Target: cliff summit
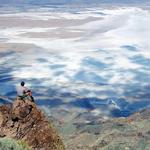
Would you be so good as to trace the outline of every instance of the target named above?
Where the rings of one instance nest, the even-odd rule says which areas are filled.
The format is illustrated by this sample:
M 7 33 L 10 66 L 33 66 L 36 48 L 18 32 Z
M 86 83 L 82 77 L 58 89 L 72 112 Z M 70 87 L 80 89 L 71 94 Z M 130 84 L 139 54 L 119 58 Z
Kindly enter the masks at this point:
M 54 128 L 41 111 L 37 108 L 36 104 L 28 100 L 23 101 L 18 99 L 14 101 L 12 105 L 4 105 L 0 106 L 0 139 L 6 138 L 10 138 L 16 141 L 22 141 L 26 142 L 29 146 L 31 150 L 65 150 L 64 145 L 58 134 Z M 1 147 L 1 142 L 0 145 Z

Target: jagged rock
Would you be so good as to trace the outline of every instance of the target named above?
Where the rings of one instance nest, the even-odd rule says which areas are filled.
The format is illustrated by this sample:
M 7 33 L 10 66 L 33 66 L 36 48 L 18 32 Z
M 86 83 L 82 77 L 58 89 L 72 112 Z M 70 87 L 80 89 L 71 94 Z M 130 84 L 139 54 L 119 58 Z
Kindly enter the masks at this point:
M 58 135 L 56 131 L 44 115 L 37 107 L 34 103 L 28 100 L 25 101 L 17 99 L 12 105 L 4 105 L 0 106 L 0 136 L 1 138 L 6 137 L 12 138 L 18 140 L 23 140 L 27 142 L 32 148 L 32 149 L 41 150 L 39 149 L 48 150 L 63 150 L 65 149 L 62 141 Z

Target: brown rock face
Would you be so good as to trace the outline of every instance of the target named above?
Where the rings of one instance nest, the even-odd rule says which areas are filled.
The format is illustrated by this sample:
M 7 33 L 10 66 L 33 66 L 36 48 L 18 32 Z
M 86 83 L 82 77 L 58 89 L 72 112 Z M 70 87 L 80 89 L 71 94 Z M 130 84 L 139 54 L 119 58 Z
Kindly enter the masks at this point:
M 63 144 L 61 140 L 56 131 L 48 121 L 41 111 L 37 108 L 35 104 L 27 100 L 26 101 L 20 100 L 15 100 L 13 104 L 11 105 L 4 105 L 0 106 L 0 137 L 8 137 L 13 138 L 17 140 L 25 140 L 33 149 L 40 150 L 63 150 L 65 149 Z

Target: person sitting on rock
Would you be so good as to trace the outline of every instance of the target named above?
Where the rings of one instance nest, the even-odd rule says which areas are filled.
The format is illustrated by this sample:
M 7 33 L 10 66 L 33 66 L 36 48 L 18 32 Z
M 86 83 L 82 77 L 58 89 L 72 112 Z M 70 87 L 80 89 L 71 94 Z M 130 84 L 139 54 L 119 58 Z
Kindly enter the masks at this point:
M 33 102 L 34 102 L 34 98 L 33 98 L 31 90 L 29 90 L 26 86 L 25 88 L 25 83 L 23 80 L 20 85 L 17 89 L 17 94 L 20 99 L 25 100 L 27 99 L 32 101 Z

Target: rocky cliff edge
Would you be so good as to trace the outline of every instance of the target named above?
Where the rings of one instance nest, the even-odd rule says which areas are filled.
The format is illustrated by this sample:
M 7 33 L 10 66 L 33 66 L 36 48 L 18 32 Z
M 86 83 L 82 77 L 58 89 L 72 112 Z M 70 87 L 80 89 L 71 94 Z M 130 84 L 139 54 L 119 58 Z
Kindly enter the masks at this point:
M 18 99 L 14 101 L 12 105 L 4 105 L 0 106 L 0 138 L 6 138 L 6 137 L 14 139 L 17 141 L 19 140 L 24 141 L 29 145 L 31 149 L 42 150 L 63 150 L 65 149 L 62 141 L 54 128 L 41 111 L 37 107 L 34 103 L 27 100 L 25 101 Z

